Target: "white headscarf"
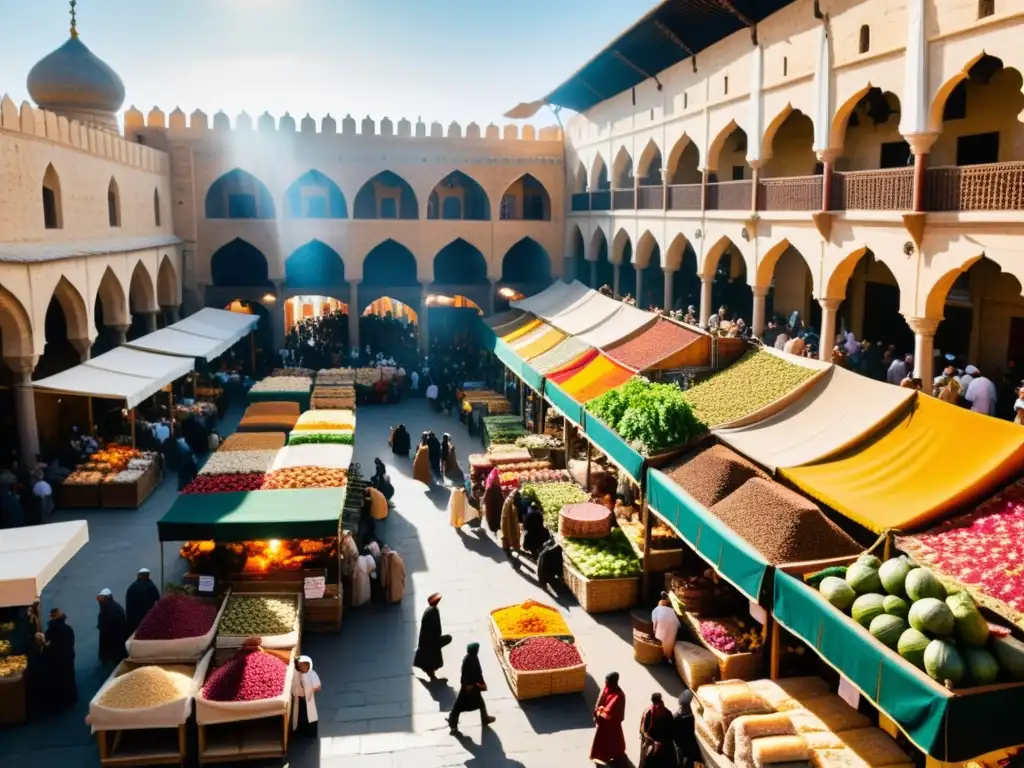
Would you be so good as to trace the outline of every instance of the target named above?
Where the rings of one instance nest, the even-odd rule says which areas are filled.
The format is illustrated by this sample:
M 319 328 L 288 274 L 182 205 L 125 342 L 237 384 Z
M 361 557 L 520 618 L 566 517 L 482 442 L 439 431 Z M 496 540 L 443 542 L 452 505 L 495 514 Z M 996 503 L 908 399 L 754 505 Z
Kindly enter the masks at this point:
M 847 332 L 845 343 L 845 350 L 848 355 L 852 355 L 856 352 L 860 350 L 860 346 L 853 332 Z

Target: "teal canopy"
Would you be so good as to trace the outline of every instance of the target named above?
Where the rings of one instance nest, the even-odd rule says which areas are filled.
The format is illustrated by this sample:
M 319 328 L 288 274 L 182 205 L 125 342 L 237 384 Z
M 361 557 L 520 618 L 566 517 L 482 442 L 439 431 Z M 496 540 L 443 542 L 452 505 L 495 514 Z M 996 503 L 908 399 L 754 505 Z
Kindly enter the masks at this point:
M 994 687 L 949 691 L 876 640 L 862 627 L 828 603 L 818 592 L 797 579 L 777 570 L 774 577 L 773 615 L 780 624 L 815 650 L 824 660 L 852 682 L 855 687 L 898 725 L 918 748 L 939 761 L 959 762 L 1024 742 L 1020 725 L 1020 714 L 1024 709 L 1024 685 Z
M 541 392 L 545 381 L 543 376 L 524 361 L 521 365 L 521 378 L 528 386 L 536 392 Z
M 339 520 L 346 497 L 346 488 L 275 490 L 180 495 L 170 509 L 158 523 L 159 541 L 212 540 L 222 542 L 298 538 L 320 538 L 338 535 Z
M 544 393 L 554 407 L 573 423 L 579 426 L 583 425 L 583 406 L 577 402 L 555 383 L 549 379 L 544 382 Z
M 584 426 L 584 430 L 588 438 L 620 467 L 639 483 L 642 479 L 645 465 L 645 458 L 631 447 L 613 430 L 595 416 L 586 412 Z
M 667 475 L 657 469 L 648 469 L 646 495 L 648 506 L 671 525 L 694 550 L 751 601 L 761 603 L 772 566 L 757 550 L 693 498 Z
M 523 379 L 523 360 L 500 338 L 495 339 L 494 353 L 518 378 Z

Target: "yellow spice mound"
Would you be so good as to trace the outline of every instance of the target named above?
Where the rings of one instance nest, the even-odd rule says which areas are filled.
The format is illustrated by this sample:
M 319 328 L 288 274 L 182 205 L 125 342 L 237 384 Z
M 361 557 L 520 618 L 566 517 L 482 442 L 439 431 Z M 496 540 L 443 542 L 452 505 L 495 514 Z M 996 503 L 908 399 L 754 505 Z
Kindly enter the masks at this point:
M 98 703 L 102 706 L 114 709 L 135 709 L 155 706 L 182 699 L 190 694 L 192 687 L 192 670 L 186 667 L 171 667 L 145 666 L 120 676 L 107 690 L 100 699 Z
M 540 635 L 572 635 L 564 619 L 556 609 L 528 600 L 520 605 L 511 606 L 494 611 L 492 615 L 502 637 L 506 639 L 512 639 Z

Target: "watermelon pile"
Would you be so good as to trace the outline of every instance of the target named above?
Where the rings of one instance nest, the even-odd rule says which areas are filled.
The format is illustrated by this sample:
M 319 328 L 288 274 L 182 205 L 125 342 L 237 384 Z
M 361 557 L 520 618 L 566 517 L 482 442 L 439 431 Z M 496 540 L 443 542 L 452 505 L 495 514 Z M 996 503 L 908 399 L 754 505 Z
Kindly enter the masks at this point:
M 883 562 L 873 555 L 865 554 L 843 572 L 838 569 L 827 569 L 830 573 L 822 578 L 812 577 L 808 579 L 835 608 L 849 615 L 877 640 L 941 683 L 958 688 L 993 684 L 1001 680 L 1024 680 L 1024 643 L 1012 637 L 1008 629 L 988 624 L 967 591 L 951 592 L 930 570 L 918 566 L 906 556 L 898 556 Z

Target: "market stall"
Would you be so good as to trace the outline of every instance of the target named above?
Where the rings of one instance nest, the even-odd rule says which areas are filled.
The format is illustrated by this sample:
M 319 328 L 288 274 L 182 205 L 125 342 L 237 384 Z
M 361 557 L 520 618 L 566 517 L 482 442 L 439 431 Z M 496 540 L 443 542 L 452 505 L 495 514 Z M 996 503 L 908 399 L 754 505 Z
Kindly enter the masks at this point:
M 593 327 L 578 334 L 578 338 L 591 346 L 602 349 L 612 344 L 653 326 L 660 316 L 636 308 L 619 301 L 619 308 L 608 317 Z
M 691 329 L 666 318 L 658 317 L 654 324 L 605 346 L 603 350 L 607 356 L 628 368 L 642 372 L 689 368 L 702 368 L 711 366 L 712 356 L 712 337 L 706 333 Z
M 255 383 L 247 392 L 247 398 L 249 403 L 270 402 L 294 402 L 304 411 L 309 410 L 313 383 L 312 378 L 305 376 L 282 375 L 267 377 Z
M 570 283 L 562 281 L 556 281 L 539 293 L 510 303 L 513 308 L 548 320 L 565 308 L 588 296 L 593 291 L 580 281 L 575 280 Z

